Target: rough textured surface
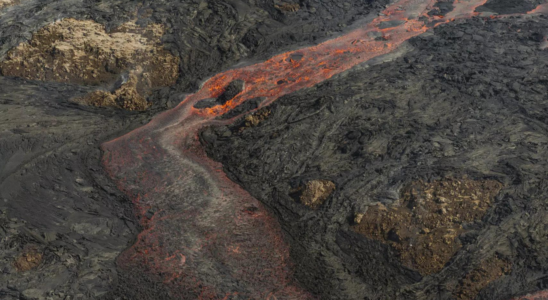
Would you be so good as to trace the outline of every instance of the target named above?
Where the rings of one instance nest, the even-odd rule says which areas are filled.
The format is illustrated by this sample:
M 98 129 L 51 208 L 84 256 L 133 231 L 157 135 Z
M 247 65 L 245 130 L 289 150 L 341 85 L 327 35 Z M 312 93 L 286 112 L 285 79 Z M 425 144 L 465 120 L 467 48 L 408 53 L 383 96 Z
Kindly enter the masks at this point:
M 306 1 L 301 3 L 299 11 L 286 13 L 278 10 L 271 1 L 177 1 L 35 1 L 2 1 L 0 15 L 0 58 L 3 74 L 40 80 L 32 81 L 4 77 L 0 78 L 0 208 L 2 212 L 0 224 L 0 299 L 89 299 L 127 297 L 139 287 L 139 296 L 145 299 L 164 299 L 172 297 L 158 284 L 163 280 L 116 269 L 115 259 L 121 251 L 131 245 L 139 229 L 130 205 L 101 170 L 99 145 L 141 125 L 160 109 L 176 105 L 204 79 L 234 64 L 260 60 L 283 50 L 316 42 L 340 34 L 345 28 L 383 7 L 388 1 L 350 1 L 342 7 L 335 1 Z M 137 85 L 130 75 L 140 72 L 138 63 L 116 61 L 105 68 L 105 63 L 117 58 L 147 58 L 151 55 L 141 51 L 152 50 L 162 55 L 145 63 L 150 64 L 167 57 L 168 63 L 177 62 L 177 68 L 162 69 L 148 77 L 170 79 L 148 85 L 141 76 Z M 150 110 L 145 114 L 120 113 L 107 109 L 85 108 L 73 102 L 109 107 Z M 35 254 L 25 251 L 34 246 L 42 256 L 40 264 Z M 120 48 L 112 42 L 120 39 L 124 41 Z M 68 73 L 59 68 L 62 64 L 70 67 Z M 18 63 L 31 63 L 17 71 Z M 126 38 L 136 47 L 126 48 Z M 94 49 L 80 45 L 87 40 Z M 88 33 L 88 39 L 72 39 Z M 57 67 L 57 73 L 42 67 Z M 20 273 L 17 266 L 31 269 Z M 72 47 L 82 56 L 75 56 Z
M 0 9 L 4 9 L 3 8 L 17 4 L 20 1 L 16 0 L 0 0 Z
M 152 254 L 177 245 L 153 237 L 202 229 L 196 236 L 204 241 L 205 249 L 195 245 L 195 253 L 234 262 L 257 258 L 255 266 L 268 266 L 267 261 L 295 262 L 296 278 L 280 276 L 277 283 L 260 281 L 271 272 L 284 275 L 284 270 L 253 269 L 232 282 L 229 265 L 198 264 L 206 272 L 223 271 L 205 280 L 227 290 L 250 293 L 242 282 L 252 282 L 259 287 L 296 287 L 282 291 L 280 298 L 267 294 L 257 299 L 304 299 L 312 294 L 321 299 L 500 299 L 546 297 L 548 265 L 546 154 L 547 66 L 547 17 L 519 16 L 502 19 L 476 18 L 442 25 L 411 41 L 397 53 L 346 72 L 316 86 L 287 95 L 265 108 L 263 98 L 250 100 L 215 120 L 216 125 L 251 111 L 228 126 L 206 128 L 199 137 L 211 156 L 224 164 L 226 173 L 254 197 L 241 190 L 234 198 L 252 203 L 229 211 L 239 218 L 217 218 L 227 211 L 201 203 L 186 210 L 207 208 L 206 217 L 216 221 L 197 224 L 186 217 L 171 223 L 164 219 L 166 212 L 132 205 L 103 169 L 100 146 L 148 122 L 152 114 L 174 106 L 219 71 L 261 61 L 277 53 L 323 41 L 365 24 L 390 2 L 385 0 L 303 1 L 240 0 L 138 1 L 116 0 L 0 1 L 0 63 L 4 76 L 0 80 L 0 299 L 241 299 L 240 294 L 218 295 L 188 276 L 165 278 L 170 265 L 187 261 L 171 252 L 168 261 L 155 261 Z M 422 268 L 415 258 L 403 259 L 395 235 L 376 239 L 356 232 L 356 227 L 366 226 L 374 209 L 396 207 L 398 203 L 417 197 L 407 189 L 415 183 L 421 188 L 467 178 L 466 193 L 447 188 L 447 200 L 482 194 L 474 214 L 444 223 L 444 233 L 457 226 L 448 239 L 454 246 L 432 267 Z M 535 7 L 541 0 L 491 0 L 477 10 L 491 14 L 524 13 Z M 266 243 L 269 233 L 260 235 L 264 218 L 281 224 L 283 240 L 273 240 L 290 248 L 290 254 L 276 252 L 278 244 Z M 254 238 L 242 238 L 240 232 L 226 225 L 242 219 L 257 228 Z M 429 16 L 439 16 L 452 12 L 454 1 L 439 1 Z M 171 212 L 179 212 L 190 199 L 172 198 L 172 206 L 153 198 Z M 167 174 L 144 173 L 152 190 L 166 183 L 153 180 Z M 196 164 L 179 171 L 172 162 L 163 168 L 184 177 Z M 211 197 L 207 189 L 194 191 L 193 202 Z M 225 102 L 246 87 L 244 82 L 219 102 Z M 245 252 L 262 242 L 266 253 Z M 182 282 L 193 288 L 182 292 L 171 288 Z M 234 237 L 234 246 L 210 233 Z M 292 192 L 308 187 L 308 198 Z M 146 150 L 152 133 L 138 144 Z M 159 273 L 148 272 L 152 262 L 156 266 Z M 390 41 L 390 36 L 379 34 L 378 40 Z M 441 202 L 429 207 L 442 212 Z M 27 67 L 17 70 L 18 64 L 32 62 Z M 155 232 L 151 238 L 138 232 Z M 147 112 L 123 112 L 120 108 Z M 91 48 L 77 43 L 85 40 Z
M 22 272 L 31 270 L 39 266 L 43 260 L 43 256 L 42 252 L 37 245 L 30 244 L 25 246 L 17 258 L 15 258 L 14 265 L 18 272 Z
M 72 0 L 68 1 L 48 1 L 41 3 L 25 1 L 0 17 L 0 59 L 14 55 L 14 48 L 22 43 L 21 47 L 31 40 L 34 33 L 44 34 L 47 41 L 31 46 L 29 50 L 35 50 L 32 56 L 41 60 L 35 64 L 34 73 L 28 67 L 16 69 L 21 63 L 15 56 L 13 63 L 4 62 L 3 74 L 21 76 L 29 78 L 80 81 L 97 84 L 106 80 L 110 83 L 102 88 L 112 94 L 119 87 L 112 80 L 119 79 L 121 71 L 126 71 L 127 61 L 113 60 L 104 69 L 102 60 L 94 62 L 95 54 L 107 55 L 110 60 L 117 56 L 109 51 L 94 53 L 101 48 L 103 43 L 95 43 L 96 47 L 83 49 L 90 51 L 92 64 L 79 72 L 65 71 L 65 67 L 80 68 L 79 58 L 73 61 L 73 53 L 68 53 L 68 58 L 53 49 L 56 44 L 67 45 L 54 36 L 48 35 L 54 29 L 62 30 L 66 24 L 71 28 L 80 26 L 80 30 L 70 31 L 68 35 L 80 34 L 84 31 L 92 31 L 91 36 L 112 43 L 120 37 L 128 36 L 134 45 L 156 46 L 159 36 L 167 53 L 160 49 L 160 57 L 152 56 L 151 66 L 167 64 L 168 70 L 153 68 L 156 72 L 149 77 L 158 77 L 162 82 L 153 82 L 152 87 L 172 85 L 173 75 L 179 70 L 180 76 L 174 88 L 179 91 L 190 91 L 198 86 L 201 81 L 224 68 L 230 67 L 237 63 L 244 64 L 266 58 L 280 51 L 317 42 L 340 34 L 348 26 L 358 24 L 372 12 L 380 10 L 388 1 L 363 1 L 353 0 L 344 2 L 308 0 L 301 3 L 299 11 L 287 14 L 275 7 L 276 3 L 272 1 L 244 1 L 240 0 L 222 1 L 188 1 L 177 3 L 174 10 L 173 2 L 168 0 L 136 2 L 130 1 L 82 1 Z M 152 95 L 140 92 L 153 105 L 162 107 L 175 105 L 170 100 L 174 89 L 155 89 Z M 56 70 L 39 68 L 43 65 L 54 67 Z M 98 94 L 89 96 L 96 99 Z
M 110 107 L 119 108 L 127 110 L 134 110 L 143 111 L 150 107 L 150 104 L 139 91 L 139 90 L 143 91 L 142 87 L 140 90 L 140 81 L 138 76 L 130 73 L 129 79 L 113 92 L 99 90 L 91 92 L 82 97 L 74 98 L 71 100 L 77 103 L 99 107 Z M 146 86 L 145 88 L 145 96 L 146 94 Z
M 0 73 L 5 76 L 18 77 L 34 80 L 63 82 L 76 84 L 114 86 L 120 80 L 122 85 L 112 94 L 104 91 L 96 91 L 76 101 L 82 104 L 116 107 L 131 110 L 145 110 L 149 105 L 144 98 L 153 88 L 173 85 L 178 77 L 179 59 L 162 48 L 160 40 L 164 33 L 164 27 L 155 23 L 142 28 L 133 22 L 125 23 L 106 34 L 104 26 L 92 21 L 81 21 L 69 18 L 54 23 L 39 30 L 28 43 L 23 43 L 11 50 L 0 64 Z
M 283 97 L 267 108 L 272 113 L 257 126 L 240 130 L 244 117 L 233 125 L 210 129 L 216 135 L 209 144 L 203 139 L 210 155 L 222 163 L 228 175 L 271 208 L 281 221 L 292 243 L 292 257 L 298 262 L 297 277 L 311 290 L 325 298 L 337 298 L 344 290 L 347 299 L 454 299 L 460 282 L 483 261 L 497 255 L 512 265 L 511 273 L 491 277 L 478 287 L 476 299 L 508 299 L 547 287 L 546 274 L 547 251 L 545 185 L 544 171 L 546 167 L 544 144 L 547 140 L 544 112 L 547 74 L 544 67 L 548 53 L 540 47 L 546 32 L 547 18 L 517 18 L 503 19 L 474 19 L 437 27 L 432 34 L 413 39 L 410 43 L 415 49 L 394 61 L 366 68 L 358 68 L 311 88 Z M 396 203 L 405 187 L 417 180 L 430 184 L 464 176 L 476 182 L 487 180 L 494 185 L 482 210 L 475 221 L 461 224 L 465 232 L 455 236 L 462 247 L 444 263 L 422 277 L 417 267 L 408 269 L 398 253 L 383 242 L 354 233 L 351 228 L 357 214 L 366 212 L 366 208 L 380 203 L 387 207 Z M 333 196 L 316 212 L 293 201 L 290 191 L 304 182 L 318 178 L 329 180 L 338 186 Z M 472 184 L 474 193 L 484 192 L 481 185 Z M 328 275 L 318 270 L 332 270 Z
M 42 2 L 26 1 L 0 16 L 0 29 L 1 35 L 0 58 L 20 43 L 31 39 L 33 33 L 61 18 L 72 18 L 85 21 L 90 20 L 105 26 L 108 32 L 127 22 L 137 19 L 136 24 L 145 27 L 151 24 L 160 24 L 166 31 L 162 41 L 167 50 L 180 59 L 181 76 L 177 86 L 182 90 L 190 91 L 198 86 L 201 81 L 223 69 L 233 66 L 237 62 L 244 63 L 265 59 L 273 54 L 296 47 L 318 42 L 337 35 L 352 25 L 360 24 L 372 12 L 380 11 L 389 1 L 368 1 L 350 0 L 345 2 L 309 0 L 302 1 L 299 11 L 286 14 L 275 7 L 278 2 L 269 0 L 259 1 L 240 0 L 222 1 L 208 1 L 194 0 L 175 3 L 169 0 L 135 2 L 117 0 L 113 1 L 99 0 L 89 1 L 67 0 L 65 1 L 46 1 Z M 151 100 L 166 103 L 165 94 L 159 94 Z
M 507 261 L 496 256 L 494 256 L 484 261 L 477 267 L 467 274 L 454 291 L 454 295 L 457 299 L 461 300 L 475 299 L 480 291 L 490 283 L 511 272 L 511 266 Z
M 507 0 L 489 0 L 486 4 L 478 9 L 478 11 L 489 12 L 500 14 L 525 13 L 534 9 L 540 4 L 546 3 L 544 0 L 525 0 L 521 1 Z
M 71 97 L 84 95 L 88 91 L 84 88 L 59 84 L 31 83 L 21 80 L 0 78 L 0 110 L 1 114 L 0 135 L 0 263 L 0 298 L 7 299 L 63 299 L 67 297 L 96 298 L 115 288 L 117 275 L 114 259 L 127 245 L 137 232 L 129 204 L 107 177 L 99 163 L 100 152 L 96 143 L 117 135 L 132 128 L 131 121 L 142 117 L 118 115 L 110 111 L 85 110 L 69 102 Z
M 149 81 L 143 84 L 153 87 L 173 84 L 178 76 L 178 59 L 163 50 L 159 42 L 164 32 L 162 26 L 154 24 L 142 28 L 133 23 L 125 23 L 107 34 L 104 26 L 92 21 L 81 21 L 69 18 L 53 23 L 36 32 L 28 43 L 23 43 L 11 50 L 0 64 L 0 70 L 3 76 L 19 77 L 28 79 L 94 85 L 113 81 L 124 72 L 139 67 L 147 74 L 141 75 Z
M 332 194 L 336 187 L 334 183 L 330 181 L 324 180 L 313 180 L 308 182 L 303 186 L 301 186 L 293 190 L 292 193 L 305 205 L 314 209 L 320 207 L 328 197 Z
M 421 182 L 413 182 L 402 191 L 402 197 L 387 207 L 380 203 L 376 205 L 368 207 L 366 213 L 358 213 L 360 222 L 352 228 L 357 232 L 363 234 L 369 238 L 389 244 L 398 252 L 399 258 L 403 265 L 419 271 L 423 276 L 439 272 L 462 246 L 457 237 L 467 231 L 463 229 L 463 224 L 470 223 L 481 220 L 503 186 L 497 181 L 475 181 L 467 179 L 454 179 L 450 178 L 429 183 Z

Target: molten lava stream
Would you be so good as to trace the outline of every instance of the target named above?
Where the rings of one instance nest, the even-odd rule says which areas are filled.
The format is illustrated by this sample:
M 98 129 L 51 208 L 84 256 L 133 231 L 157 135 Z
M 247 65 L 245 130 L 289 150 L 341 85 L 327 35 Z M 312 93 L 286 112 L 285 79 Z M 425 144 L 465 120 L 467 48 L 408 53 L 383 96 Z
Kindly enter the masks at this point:
M 288 245 L 284 242 L 280 226 L 259 202 L 226 177 L 220 164 L 207 158 L 197 138 L 199 131 L 205 126 L 213 124 L 228 124 L 230 120 L 218 122 L 215 118 L 247 100 L 259 97 L 267 97 L 263 105 L 267 105 L 279 97 L 306 87 L 310 87 L 371 58 L 391 52 L 405 41 L 424 32 L 437 24 L 475 15 L 474 10 L 487 0 L 456 1 L 454 10 L 445 17 L 428 17 L 429 9 L 435 4 L 436 0 L 400 0 L 386 9 L 381 15 L 364 28 L 312 47 L 278 55 L 262 63 L 221 73 L 208 80 L 198 92 L 190 96 L 173 110 L 160 114 L 148 124 L 122 137 L 104 144 L 104 167 L 117 182 L 119 188 L 130 196 L 134 203 L 144 229 L 135 244 L 118 258 L 119 266 L 130 271 L 145 273 L 155 279 L 161 279 L 167 285 L 176 299 L 226 299 L 235 294 L 252 299 L 308 299 L 313 297 L 293 281 Z M 229 83 L 237 78 L 245 81 L 245 90 L 224 105 L 202 110 L 194 109 L 193 105 L 201 99 L 219 97 Z

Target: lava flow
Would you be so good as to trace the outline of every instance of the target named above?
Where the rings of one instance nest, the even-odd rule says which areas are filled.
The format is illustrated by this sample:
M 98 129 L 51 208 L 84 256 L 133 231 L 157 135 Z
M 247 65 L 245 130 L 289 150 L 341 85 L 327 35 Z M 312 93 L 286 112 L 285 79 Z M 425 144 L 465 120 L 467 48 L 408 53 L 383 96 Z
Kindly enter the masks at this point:
M 122 137 L 104 144 L 104 165 L 111 176 L 117 181 L 119 188 L 132 198 L 143 229 L 135 244 L 118 258 L 121 269 L 140 272 L 156 280 L 161 279 L 175 298 L 190 299 L 228 299 L 234 295 L 252 299 L 306 299 L 314 298 L 293 280 L 288 247 L 278 223 L 257 200 L 227 178 L 220 164 L 208 159 L 198 141 L 198 132 L 205 126 L 216 124 L 228 124 L 231 120 L 220 121 L 215 119 L 245 101 L 259 97 L 267 98 L 261 105 L 267 105 L 283 95 L 312 86 L 369 59 L 392 52 L 404 42 L 440 24 L 476 16 L 475 9 L 488 0 L 455 0 L 453 11 L 444 16 L 428 16 L 436 0 L 399 0 L 364 28 L 312 47 L 277 55 L 262 63 L 221 73 L 209 79 L 197 93 L 189 96 L 177 107 L 156 117 L 148 124 Z M 203 109 L 197 109 L 192 106 L 202 99 L 219 97 L 230 82 L 237 79 L 245 81 L 245 89 L 225 104 Z

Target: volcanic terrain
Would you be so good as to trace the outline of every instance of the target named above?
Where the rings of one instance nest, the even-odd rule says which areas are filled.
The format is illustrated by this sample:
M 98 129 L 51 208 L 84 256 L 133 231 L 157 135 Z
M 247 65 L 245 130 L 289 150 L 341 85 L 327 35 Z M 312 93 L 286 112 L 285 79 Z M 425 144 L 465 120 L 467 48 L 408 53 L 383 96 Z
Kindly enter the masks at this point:
M 543 0 L 157 0 L 0 0 L 0 299 L 176 299 L 193 300 L 408 299 L 487 300 L 548 299 L 548 121 L 548 2 Z

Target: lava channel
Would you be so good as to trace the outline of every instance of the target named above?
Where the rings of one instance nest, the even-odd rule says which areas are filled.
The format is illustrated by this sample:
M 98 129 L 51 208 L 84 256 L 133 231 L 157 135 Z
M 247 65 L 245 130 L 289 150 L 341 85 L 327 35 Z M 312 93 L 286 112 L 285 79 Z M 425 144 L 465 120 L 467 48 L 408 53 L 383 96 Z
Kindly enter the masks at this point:
M 400 0 L 392 5 L 365 27 L 315 46 L 277 55 L 262 63 L 220 73 L 207 81 L 198 92 L 189 96 L 175 108 L 157 116 L 148 124 L 121 137 L 101 145 L 104 152 L 103 165 L 119 186 L 132 200 L 143 229 L 134 245 L 120 255 L 118 265 L 129 272 L 139 272 L 155 280 L 162 280 L 175 299 L 228 299 L 235 295 L 247 299 L 314 299 L 311 295 L 294 281 L 289 253 L 289 246 L 285 241 L 278 221 L 268 213 L 264 206 L 236 184 L 229 180 L 222 170 L 222 166 L 207 157 L 198 140 L 198 133 L 204 126 L 227 124 L 233 120 L 216 120 L 217 116 L 224 114 L 245 101 L 264 96 L 263 106 L 282 96 L 314 85 L 370 59 L 393 51 L 404 42 L 438 25 L 460 19 L 477 16 L 474 10 L 488 0 L 455 0 L 453 11 L 444 16 L 427 16 L 437 0 Z M 194 108 L 194 104 L 203 99 L 219 97 L 232 80 L 244 80 L 245 89 L 222 105 L 201 109 Z

